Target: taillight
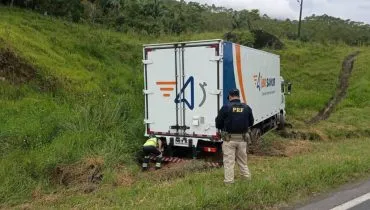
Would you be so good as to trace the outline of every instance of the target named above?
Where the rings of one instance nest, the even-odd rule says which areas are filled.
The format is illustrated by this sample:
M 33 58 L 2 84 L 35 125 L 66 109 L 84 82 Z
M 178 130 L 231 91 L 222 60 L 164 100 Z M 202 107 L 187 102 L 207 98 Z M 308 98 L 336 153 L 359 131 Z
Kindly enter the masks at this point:
M 217 152 L 217 148 L 213 147 L 204 147 L 203 150 L 204 152 L 215 153 Z

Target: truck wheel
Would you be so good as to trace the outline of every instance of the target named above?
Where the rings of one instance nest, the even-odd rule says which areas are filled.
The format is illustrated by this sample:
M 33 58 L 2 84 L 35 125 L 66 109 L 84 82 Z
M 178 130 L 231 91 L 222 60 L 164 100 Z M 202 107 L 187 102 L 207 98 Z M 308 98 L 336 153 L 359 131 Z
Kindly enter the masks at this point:
M 165 148 L 163 154 L 164 152 L 164 156 L 166 156 L 173 157 L 174 153 L 174 151 L 172 150 L 174 150 L 172 146 L 171 145 L 167 145 Z
M 250 153 L 252 153 L 252 154 L 257 152 L 259 148 L 261 140 L 262 132 L 260 128 L 253 128 L 251 132 L 251 143 L 248 147 Z
M 285 116 L 281 114 L 279 118 L 278 130 L 284 130 L 285 128 Z

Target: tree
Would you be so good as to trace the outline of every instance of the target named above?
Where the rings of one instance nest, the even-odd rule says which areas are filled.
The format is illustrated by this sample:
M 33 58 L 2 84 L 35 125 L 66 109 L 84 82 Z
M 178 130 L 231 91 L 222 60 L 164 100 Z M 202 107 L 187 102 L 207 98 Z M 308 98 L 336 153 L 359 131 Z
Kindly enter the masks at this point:
M 56 16 L 63 17 L 68 20 L 77 22 L 81 19 L 88 23 L 99 24 L 125 32 L 130 31 L 158 36 L 163 33 L 174 34 L 205 32 L 246 31 L 252 31 L 261 30 L 280 38 L 285 38 L 296 39 L 298 33 L 301 37 L 301 40 L 308 41 L 339 42 L 344 42 L 350 45 L 370 45 L 370 25 L 359 22 L 348 20 L 344 20 L 326 15 L 317 16 L 313 15 L 300 21 L 292 20 L 284 20 L 272 19 L 266 15 L 261 16 L 259 10 L 246 10 L 236 11 L 232 9 L 214 5 L 201 4 L 194 2 L 190 2 L 171 0 L 0 0 L 0 3 L 5 5 L 31 9 L 41 13 Z M 297 32 L 297 27 L 300 28 L 300 24 L 306 30 Z M 303 0 L 299 1 L 303 9 Z

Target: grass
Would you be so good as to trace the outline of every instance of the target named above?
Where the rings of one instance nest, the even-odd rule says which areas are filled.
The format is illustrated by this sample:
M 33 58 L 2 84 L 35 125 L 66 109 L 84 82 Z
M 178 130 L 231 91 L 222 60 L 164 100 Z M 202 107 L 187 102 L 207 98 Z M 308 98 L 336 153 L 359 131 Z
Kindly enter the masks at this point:
M 293 96 L 288 96 L 287 105 L 287 110 L 290 116 L 296 120 L 303 121 L 307 120 L 323 108 L 330 97 L 334 94 L 336 86 L 338 85 L 338 76 L 342 66 L 342 60 L 349 54 L 356 50 L 345 45 L 330 45 L 326 46 L 321 44 L 313 43 L 304 44 L 292 42 L 288 42 L 289 49 L 277 52 L 281 57 L 281 63 L 282 73 L 285 78 L 293 84 Z
M 88 155 L 102 155 L 107 161 L 108 165 L 120 162 L 128 163 L 133 161 L 132 156 L 137 150 L 143 138 L 142 111 L 137 107 L 143 107 L 143 101 L 136 98 L 142 90 L 142 77 L 140 73 L 141 48 L 139 42 L 127 36 L 81 25 L 77 25 L 51 18 L 15 9 L 0 8 L 0 38 L 3 44 L 0 48 L 9 48 L 35 67 L 39 76 L 45 80 L 51 77 L 56 79 L 59 86 L 56 92 L 41 92 L 30 83 L 14 85 L 6 81 L 0 83 L 0 108 L 0 140 L 3 146 L 1 147 L 0 174 L 1 183 L 0 194 L 0 202 L 19 202 L 30 197 L 30 191 L 40 184 L 48 188 L 50 170 L 60 163 L 72 163 Z
M 362 49 L 360 54 L 356 60 L 352 76 L 350 80 L 350 86 L 347 93 L 347 97 L 343 101 L 337 108 L 336 111 L 327 122 L 324 122 L 318 125 L 319 126 L 324 127 L 327 133 L 335 138 L 342 136 L 354 137 L 359 136 L 370 136 L 370 130 L 368 124 L 370 117 L 368 113 L 370 113 L 370 101 L 368 100 L 370 97 L 370 79 L 369 68 L 370 62 L 368 58 L 370 55 L 369 51 L 365 49 Z
M 116 188 L 112 187 L 120 173 L 117 167 L 124 165 L 126 173 L 136 175 L 138 169 L 134 157 L 144 140 L 142 87 L 141 44 L 185 40 L 220 38 L 223 33 L 192 34 L 175 37 L 146 37 L 133 34 L 123 34 L 91 26 L 76 24 L 22 10 L 0 7 L 0 53 L 8 49 L 35 68 L 36 76 L 31 81 L 15 85 L 8 81 L 0 81 L 0 203 L 10 206 L 34 200 L 34 192 L 47 193 L 64 191 L 51 182 L 51 173 L 58 165 L 75 163 L 87 157 L 101 157 L 104 161 L 104 180 L 99 191 L 90 195 L 69 194 L 53 203 L 39 204 L 36 198 L 36 206 L 65 208 L 74 206 L 87 208 L 91 205 L 96 207 L 109 206 L 113 207 L 144 208 L 154 205 L 159 208 L 224 208 L 228 206 L 257 208 L 299 199 L 316 192 L 327 189 L 368 173 L 368 158 L 365 154 L 369 140 L 361 139 L 315 144 L 315 153 L 291 158 L 264 158 L 260 161 L 255 159 L 250 162 L 256 178 L 252 183 L 242 183 L 226 191 L 221 182 L 222 169 L 206 173 L 189 173 L 183 178 L 161 183 L 156 181 L 138 182 L 129 188 Z M 327 45 L 286 41 L 286 49 L 274 52 L 281 55 L 283 77 L 294 84 L 293 95 L 287 97 L 288 119 L 299 128 L 307 128 L 303 122 L 316 114 L 325 104 L 335 91 L 343 57 L 357 49 L 343 45 Z M 361 48 L 361 53 L 356 63 L 347 98 L 343 101 L 329 120 L 313 127 L 321 130 L 333 138 L 343 138 L 354 133 L 368 136 L 369 88 L 369 48 Z M 43 90 L 37 81 L 43 81 L 54 88 Z M 338 158 L 340 151 L 348 155 Z M 329 149 L 332 156 L 324 154 Z M 310 164 L 316 160 L 321 164 Z M 184 196 L 189 199 L 180 202 Z M 267 139 L 276 139 L 275 135 Z M 161 203 L 155 202 L 156 197 Z
M 103 207 L 108 208 L 141 209 L 248 209 L 264 209 L 285 206 L 292 202 L 296 202 L 323 191 L 327 191 L 340 185 L 369 175 L 370 158 L 367 154 L 370 148 L 370 139 L 343 140 L 340 144 L 333 142 L 320 142 L 312 143 L 315 152 L 286 158 L 250 157 L 249 164 L 253 177 L 252 181 L 237 180 L 235 185 L 226 187 L 222 184 L 223 174 L 222 169 L 205 172 L 188 173 L 185 177 L 161 182 L 149 179 L 141 180 L 142 174 L 138 173 L 136 183 L 130 187 L 113 187 L 109 185 L 103 185 L 99 191 L 90 195 L 82 194 L 64 195 L 58 199 L 47 202 L 41 198 L 32 203 L 31 207 L 36 208 L 50 207 L 63 209 L 77 207 L 83 209 Z

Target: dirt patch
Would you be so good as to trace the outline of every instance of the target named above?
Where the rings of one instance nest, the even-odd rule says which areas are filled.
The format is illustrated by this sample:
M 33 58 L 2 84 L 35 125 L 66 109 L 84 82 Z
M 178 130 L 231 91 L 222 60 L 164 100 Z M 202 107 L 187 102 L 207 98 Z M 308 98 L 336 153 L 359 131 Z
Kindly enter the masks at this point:
M 87 158 L 80 162 L 73 164 L 62 164 L 57 166 L 51 173 L 51 178 L 50 182 L 55 185 L 58 190 L 53 193 L 45 193 L 41 187 L 36 187 L 32 192 L 32 201 L 19 205 L 13 207 L 16 209 L 36 209 L 33 205 L 37 206 L 41 205 L 41 206 L 45 205 L 49 206 L 53 204 L 58 202 L 67 196 L 95 192 L 98 188 L 98 184 L 102 181 L 103 175 L 101 172 L 104 164 L 104 160 L 100 157 L 95 157 L 93 158 Z
M 285 145 L 284 151 L 284 155 L 288 157 L 291 157 L 297 155 L 311 152 L 313 148 L 312 147 L 312 143 L 308 141 L 304 141 L 300 140 L 302 141 L 291 141 Z
M 32 204 L 28 203 L 24 203 L 26 204 L 22 204 L 20 205 L 15 207 L 15 209 L 28 210 L 34 209 L 33 208 Z
M 136 179 L 124 166 L 120 165 L 116 167 L 115 170 L 117 173 L 115 179 L 112 184 L 114 185 L 112 186 L 119 186 L 128 187 L 133 185 L 136 181 Z
M 37 188 L 32 192 L 32 196 L 33 200 L 44 204 L 53 203 L 59 200 L 62 196 L 62 194 L 61 193 L 45 194 L 42 192 L 41 188 Z
M 59 165 L 53 170 L 52 175 L 51 181 L 53 184 L 60 185 L 67 187 L 75 187 L 85 192 L 85 193 L 89 193 L 95 190 L 97 186 L 103 179 L 102 168 L 104 162 L 102 158 L 88 158 L 78 163 L 67 165 Z
M 314 133 L 318 135 L 319 137 L 319 138 L 315 140 L 321 140 L 326 141 L 330 140 L 330 137 L 323 132 L 323 131 L 316 128 L 312 128 L 309 130 L 313 131 L 310 133 Z
M 50 205 L 59 201 L 64 197 L 67 196 L 62 192 L 55 193 L 49 194 L 44 194 L 41 189 L 41 188 L 37 187 L 32 193 L 32 201 L 14 206 L 11 207 L 11 209 L 19 209 L 26 210 L 35 209 L 34 205 L 38 206 L 39 205 Z M 1 205 L 0 208 L 1 210 Z
M 284 138 L 293 140 L 298 140 L 321 141 L 327 141 L 346 138 L 348 139 L 353 138 L 370 137 L 370 129 L 355 129 L 357 128 L 351 126 L 331 125 L 332 130 L 333 129 L 337 131 L 336 132 L 331 134 L 328 134 L 324 131 L 317 128 L 309 128 L 306 130 L 292 130 L 288 129 L 282 130 L 277 132 L 277 134 Z
M 37 69 L 19 56 L 10 49 L 6 48 L 4 49 L 0 49 L 0 81 L 7 81 L 13 85 L 20 85 L 30 83 L 34 83 L 36 87 L 39 91 L 49 91 L 55 93 L 60 85 L 58 79 L 50 75 L 41 76 Z
M 260 150 L 258 154 L 256 155 L 270 156 L 291 157 L 301 154 L 303 154 L 308 153 L 312 151 L 312 142 L 305 140 L 291 140 L 289 141 L 274 141 L 269 147 L 264 150 Z
M 294 139 L 306 140 L 317 141 L 325 139 L 329 138 L 328 137 L 320 132 L 315 131 L 317 130 L 307 131 L 289 130 L 285 129 L 285 130 L 278 131 L 278 133 L 281 137 L 285 138 Z
M 349 84 L 349 79 L 351 75 L 353 68 L 355 59 L 360 52 L 358 51 L 351 54 L 345 58 L 342 65 L 342 69 L 339 78 L 339 85 L 334 95 L 324 108 L 320 111 L 317 115 L 307 122 L 309 124 L 314 124 L 319 122 L 319 121 L 328 119 L 331 114 L 334 110 L 337 104 L 339 104 L 346 95 Z
M 136 181 L 134 177 L 131 174 L 127 173 L 118 173 L 116 181 L 112 184 L 115 186 L 132 186 L 135 182 Z
M 148 172 L 141 174 L 144 178 L 145 178 L 156 181 L 166 181 L 179 178 L 182 178 L 186 176 L 186 174 L 202 171 L 212 170 L 211 169 L 211 168 L 204 163 L 206 162 L 199 160 L 188 160 L 190 161 L 186 161 L 177 163 L 168 163 L 164 165 L 163 166 L 160 170 L 156 170 L 152 167 Z
M 32 66 L 30 65 L 18 56 L 15 53 L 8 49 L 2 49 L 4 50 L 0 50 L 0 80 L 4 81 L 8 81 L 12 84 L 23 84 L 28 82 L 32 80 L 36 77 L 36 69 Z

